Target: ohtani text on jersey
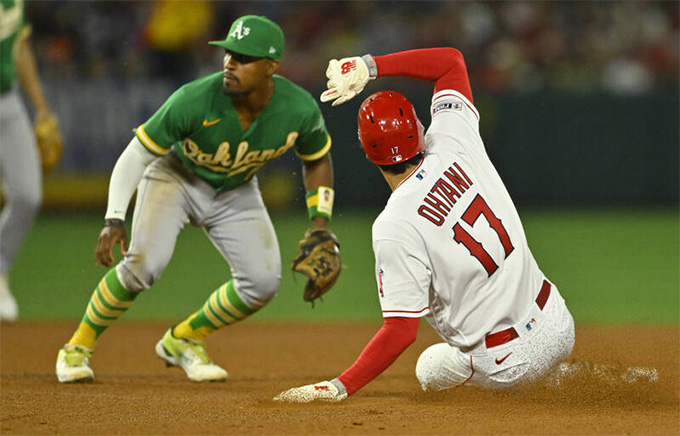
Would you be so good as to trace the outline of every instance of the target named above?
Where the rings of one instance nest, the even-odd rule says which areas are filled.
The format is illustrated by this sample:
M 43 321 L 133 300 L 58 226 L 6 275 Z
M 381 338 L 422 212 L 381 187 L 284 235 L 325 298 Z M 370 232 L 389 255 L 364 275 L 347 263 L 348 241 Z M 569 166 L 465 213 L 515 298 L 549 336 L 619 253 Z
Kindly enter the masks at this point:
M 444 222 L 452 207 L 463 194 L 473 185 L 472 181 L 458 163 L 454 162 L 432 186 L 429 192 L 418 209 L 418 214 L 437 226 L 441 226 Z

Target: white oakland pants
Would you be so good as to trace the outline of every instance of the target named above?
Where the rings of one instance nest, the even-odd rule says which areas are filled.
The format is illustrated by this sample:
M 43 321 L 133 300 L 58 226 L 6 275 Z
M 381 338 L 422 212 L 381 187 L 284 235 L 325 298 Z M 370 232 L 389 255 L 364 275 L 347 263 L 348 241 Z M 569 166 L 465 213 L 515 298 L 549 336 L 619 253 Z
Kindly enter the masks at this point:
M 433 390 L 438 391 L 465 384 L 490 389 L 503 389 L 533 381 L 547 374 L 568 357 L 573 349 L 575 340 L 574 321 L 564 301 L 557 288 L 546 281 L 549 286 L 549 295 L 541 310 L 538 303 L 534 302 L 521 321 L 505 331 L 492 335 L 488 335 L 486 342 L 466 353 L 446 343 L 432 345 L 421 354 L 416 365 L 416 374 L 424 391 Z

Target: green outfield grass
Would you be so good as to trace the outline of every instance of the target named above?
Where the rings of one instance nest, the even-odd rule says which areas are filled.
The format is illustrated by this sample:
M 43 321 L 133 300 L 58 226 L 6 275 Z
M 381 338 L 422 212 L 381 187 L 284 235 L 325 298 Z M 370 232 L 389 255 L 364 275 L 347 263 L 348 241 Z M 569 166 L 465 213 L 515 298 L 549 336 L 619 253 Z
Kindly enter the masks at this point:
M 530 246 L 543 271 L 558 285 L 578 323 L 623 324 L 676 324 L 680 321 L 679 230 L 677 209 L 636 210 L 566 210 L 520 209 Z M 64 215 L 42 214 L 29 235 L 11 276 L 11 285 L 20 305 L 21 319 L 26 321 L 79 320 L 93 289 L 107 269 L 93 265 L 93 251 L 101 223 L 100 215 Z M 356 210 L 336 214 L 332 226 L 341 241 L 344 269 L 334 289 L 313 309 L 301 299 L 304 278 L 298 275 L 296 283 L 288 265 L 309 222 L 302 214 L 274 214 L 272 218 L 278 232 L 284 266 L 282 286 L 276 299 L 248 322 L 269 321 L 366 321 L 379 323 L 381 318 L 373 270 L 374 259 L 371 247 L 371 223 L 379 211 Z M 174 256 L 161 279 L 135 303 L 122 320 L 157 320 L 178 321 L 201 306 L 206 297 L 229 277 L 228 266 L 200 229 L 188 228 L 180 235 Z

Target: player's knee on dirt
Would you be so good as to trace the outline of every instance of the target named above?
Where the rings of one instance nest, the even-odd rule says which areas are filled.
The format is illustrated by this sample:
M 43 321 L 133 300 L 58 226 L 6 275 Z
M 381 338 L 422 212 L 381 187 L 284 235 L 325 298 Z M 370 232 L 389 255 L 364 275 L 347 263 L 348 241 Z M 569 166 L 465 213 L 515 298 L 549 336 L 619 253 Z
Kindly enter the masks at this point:
M 464 355 L 457 349 L 445 343 L 439 343 L 429 347 L 420 355 L 416 365 L 416 375 L 424 391 L 439 391 L 451 388 L 459 385 L 466 381 L 472 374 L 469 357 Z

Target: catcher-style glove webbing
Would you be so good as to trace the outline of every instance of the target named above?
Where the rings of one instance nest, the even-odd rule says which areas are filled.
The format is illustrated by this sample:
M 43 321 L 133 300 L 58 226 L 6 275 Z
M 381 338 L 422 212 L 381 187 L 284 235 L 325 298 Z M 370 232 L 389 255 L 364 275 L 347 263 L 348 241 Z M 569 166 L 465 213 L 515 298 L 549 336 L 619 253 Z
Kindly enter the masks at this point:
M 34 131 L 42 166 L 43 174 L 49 174 L 59 162 L 63 153 L 63 139 L 58 121 L 55 116 L 51 115 L 42 116 L 37 119 L 34 126 Z
M 309 279 L 306 284 L 303 295 L 303 301 L 313 302 L 330 290 L 335 283 L 340 273 L 342 266 L 338 239 L 331 231 L 324 229 L 310 229 L 305 233 L 304 237 L 300 242 L 298 252 L 291 265 L 292 270 L 306 275 Z

